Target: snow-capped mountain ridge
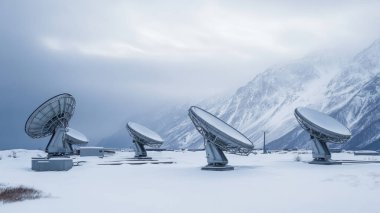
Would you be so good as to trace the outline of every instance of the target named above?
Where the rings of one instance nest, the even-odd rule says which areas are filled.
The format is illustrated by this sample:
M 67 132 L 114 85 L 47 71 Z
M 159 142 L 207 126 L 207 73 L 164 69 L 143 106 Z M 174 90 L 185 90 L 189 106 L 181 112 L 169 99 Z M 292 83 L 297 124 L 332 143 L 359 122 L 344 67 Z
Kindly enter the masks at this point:
M 359 53 L 343 68 L 339 75 L 338 75 L 329 83 L 328 88 L 329 86 L 328 92 L 326 95 L 330 101 L 325 104 L 324 109 L 329 109 L 330 112 L 344 106 L 363 85 L 380 72 L 380 64 L 379 60 L 380 52 L 380 39 L 373 42 L 370 46 Z
M 276 65 L 257 75 L 244 86 L 238 89 L 235 94 L 227 98 L 202 103 L 197 105 L 214 114 L 243 133 L 255 144 L 256 148 L 261 148 L 263 131 L 267 131 L 267 139 L 272 142 L 271 148 L 298 147 L 307 147 L 308 136 L 304 134 L 298 126 L 293 114 L 296 107 L 307 106 L 334 115 L 349 127 L 356 136 L 365 130 L 358 127 L 357 123 L 365 120 L 369 113 L 360 114 L 367 105 L 378 105 L 380 100 L 376 99 L 374 104 L 369 97 L 362 95 L 371 93 L 379 94 L 378 89 L 373 85 L 366 88 L 380 71 L 380 39 L 349 60 L 335 55 L 325 51 L 308 55 L 301 59 L 293 61 L 287 64 Z M 194 127 L 187 115 L 187 108 L 185 107 L 177 111 L 173 111 L 151 122 L 151 127 L 161 133 L 166 140 L 164 147 L 177 148 L 203 148 L 203 140 Z M 372 138 L 378 137 L 374 134 Z
M 326 95 L 326 100 L 322 108 L 322 111 L 329 113 L 350 128 L 353 135 L 352 139 L 342 145 L 335 145 L 335 147 L 342 147 L 348 149 L 380 149 L 379 141 L 380 135 L 379 131 L 380 127 L 379 121 L 380 117 L 379 109 L 380 101 L 380 91 L 379 87 L 380 83 L 380 65 L 379 61 L 380 55 L 380 39 L 369 47 L 357 54 L 346 66 L 342 67 L 342 71 L 335 77 L 331 81 L 328 85 L 328 89 Z M 288 133 L 283 137 L 276 140 L 269 146 L 272 148 L 307 147 L 308 135 L 298 127 Z

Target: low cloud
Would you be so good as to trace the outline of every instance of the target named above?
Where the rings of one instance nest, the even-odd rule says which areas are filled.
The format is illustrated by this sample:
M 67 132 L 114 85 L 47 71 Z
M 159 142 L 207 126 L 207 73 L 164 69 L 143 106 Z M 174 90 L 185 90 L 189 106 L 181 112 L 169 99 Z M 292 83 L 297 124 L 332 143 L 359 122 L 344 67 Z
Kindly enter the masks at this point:
M 355 52 L 380 37 L 380 1 L 374 1 L 249 1 L 135 1 L 18 1 L 6 0 L 0 2 L 0 93 L 3 101 L 0 107 L 0 115 L 3 121 L 0 130 L 0 141 L 8 147 L 24 147 L 25 141 L 31 140 L 22 132 L 24 123 L 29 113 L 42 101 L 60 92 L 71 92 L 78 100 L 78 109 L 71 125 L 96 140 L 111 134 L 122 126 L 128 118 L 157 110 L 165 106 L 172 106 L 184 103 L 195 103 L 219 94 L 231 93 L 271 65 L 302 57 L 306 54 L 323 49 L 335 48 L 347 52 Z

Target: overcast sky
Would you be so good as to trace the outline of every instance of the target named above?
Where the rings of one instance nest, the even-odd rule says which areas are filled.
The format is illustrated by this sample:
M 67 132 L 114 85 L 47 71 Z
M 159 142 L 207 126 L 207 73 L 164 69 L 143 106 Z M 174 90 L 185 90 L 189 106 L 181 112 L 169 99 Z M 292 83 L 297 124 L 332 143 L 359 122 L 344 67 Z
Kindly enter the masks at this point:
M 288 61 L 322 49 L 338 49 L 345 52 L 354 52 L 368 45 L 374 40 L 380 38 L 380 1 L 196 1 L 163 1 L 67 1 L 29 1 L 1 0 L 0 5 L 0 91 L 1 98 L 0 113 L 0 147 L 27 147 L 34 142 L 27 137 L 23 131 L 25 121 L 34 108 L 50 97 L 63 92 L 69 92 L 77 98 L 77 108 L 71 126 L 85 133 L 90 139 L 97 140 L 110 134 L 123 126 L 128 118 L 150 112 L 156 108 L 167 107 L 184 103 L 196 103 L 207 98 L 232 92 L 243 85 L 268 66 Z

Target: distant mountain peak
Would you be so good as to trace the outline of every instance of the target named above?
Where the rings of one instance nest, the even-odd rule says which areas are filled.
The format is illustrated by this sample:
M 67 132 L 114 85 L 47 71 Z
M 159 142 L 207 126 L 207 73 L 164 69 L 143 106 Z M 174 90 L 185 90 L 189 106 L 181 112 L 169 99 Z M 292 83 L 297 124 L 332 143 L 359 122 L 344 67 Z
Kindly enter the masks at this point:
M 226 98 L 212 99 L 195 104 L 214 114 L 244 134 L 259 148 L 262 144 L 263 131 L 267 132 L 267 140 L 274 143 L 269 143 L 271 148 L 281 148 L 288 147 L 309 148 L 309 136 L 301 130 L 293 115 L 295 107 L 308 106 L 336 116 L 339 120 L 353 128 L 355 140 L 359 140 L 366 137 L 360 135 L 361 131 L 364 135 L 371 136 L 370 144 L 365 145 L 369 146 L 380 137 L 380 113 L 374 113 L 373 109 L 380 109 L 378 95 L 380 88 L 376 85 L 379 81 L 371 81 L 376 74 L 380 72 L 380 39 L 359 53 L 352 59 L 347 59 L 338 55 L 334 51 L 324 50 L 312 53 L 298 60 L 294 60 L 289 63 L 272 66 L 256 76 L 245 85 L 241 87 L 232 95 Z M 151 122 L 149 126 L 161 133 L 166 142 L 163 147 L 174 148 L 203 148 L 203 139 L 195 129 L 187 115 L 187 108 L 180 108 L 156 117 L 150 115 Z M 372 128 L 365 133 L 357 124 Z M 362 90 L 368 82 L 372 83 Z M 348 143 L 348 148 L 353 147 Z M 359 147 L 356 143 L 355 147 Z
M 372 70 L 380 65 L 380 39 L 379 39 L 375 41 L 371 44 L 371 45 L 359 53 L 354 57 L 354 61 L 362 66 L 365 70 Z

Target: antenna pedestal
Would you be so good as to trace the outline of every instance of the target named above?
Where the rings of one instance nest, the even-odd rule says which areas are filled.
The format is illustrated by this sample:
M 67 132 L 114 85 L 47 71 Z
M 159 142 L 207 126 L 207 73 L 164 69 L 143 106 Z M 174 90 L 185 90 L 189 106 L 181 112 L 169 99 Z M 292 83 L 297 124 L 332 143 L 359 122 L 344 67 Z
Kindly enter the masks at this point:
M 312 136 L 311 137 L 313 141 L 313 147 L 312 151 L 313 161 L 309 162 L 311 164 L 331 165 L 336 164 L 340 164 L 342 163 L 331 160 L 331 153 L 328 148 L 327 143 L 323 142 L 316 138 Z
M 65 156 L 73 153 L 73 149 L 72 149 L 71 145 L 65 142 L 66 128 L 64 127 L 57 127 L 54 132 L 45 150 L 48 154 L 48 158 L 52 157 L 56 157 Z
M 143 144 L 138 142 L 135 140 L 133 140 L 133 141 L 135 148 L 135 154 L 134 158 L 137 159 L 152 159 L 152 158 L 147 156 L 147 153 L 145 148 Z
M 204 167 L 202 167 L 202 170 L 206 170 L 219 171 L 233 170 L 235 168 L 226 164 L 228 164 L 228 161 L 222 150 L 219 148 L 213 143 L 207 140 L 205 142 L 205 146 L 206 154 L 208 165 Z

